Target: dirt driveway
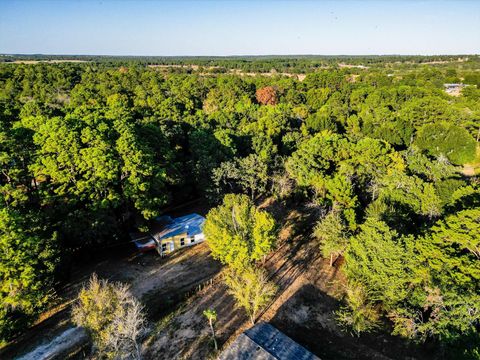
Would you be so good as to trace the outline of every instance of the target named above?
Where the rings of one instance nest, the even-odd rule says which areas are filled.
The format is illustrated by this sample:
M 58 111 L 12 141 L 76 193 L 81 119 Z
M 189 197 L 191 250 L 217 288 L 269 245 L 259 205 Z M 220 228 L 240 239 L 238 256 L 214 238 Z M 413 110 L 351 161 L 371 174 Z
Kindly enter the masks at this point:
M 341 305 L 340 299 L 343 285 L 345 280 L 341 271 L 342 258 L 331 267 L 328 260 L 319 256 L 318 245 L 310 235 L 315 216 L 309 209 L 288 210 L 273 203 L 267 203 L 262 205 L 273 213 L 282 226 L 276 250 L 267 259 L 265 266 L 271 275 L 271 279 L 280 287 L 274 300 L 258 320 L 269 322 L 317 355 L 323 360 L 336 359 L 376 359 L 380 360 L 397 359 L 434 359 L 435 355 L 427 349 L 420 349 L 384 332 L 358 337 L 353 336 L 341 330 L 335 320 L 335 312 Z M 243 310 L 235 307 L 235 302 L 223 284 L 221 274 L 215 278 L 213 283 L 191 297 L 173 314 L 163 319 L 145 343 L 145 359 L 215 359 L 216 355 L 213 349 L 207 321 L 202 313 L 206 308 L 214 308 L 217 312 L 216 331 L 220 347 L 224 348 L 242 332 L 251 326 Z
M 17 358 L 30 353 L 25 359 L 38 359 L 39 354 L 49 354 L 48 358 L 55 358 L 55 348 L 65 351 L 69 349 L 63 338 L 73 330 L 70 321 L 70 306 L 72 301 L 85 282 L 94 273 L 103 278 L 129 284 L 133 294 L 139 298 L 145 305 L 149 319 L 154 321 L 172 310 L 176 303 L 182 301 L 200 286 L 212 278 L 219 272 L 221 267 L 219 263 L 211 258 L 209 249 L 206 243 L 202 243 L 195 246 L 183 249 L 166 258 L 160 258 L 155 251 L 143 254 L 135 252 L 125 256 L 120 256 L 103 261 L 95 265 L 86 266 L 77 270 L 73 275 L 70 283 L 62 289 L 61 295 L 64 301 L 59 306 L 57 312 L 52 312 L 42 321 L 30 329 L 14 343 L 0 352 L 0 358 L 5 359 Z
M 242 309 L 236 308 L 234 300 L 222 283 L 221 266 L 210 257 L 208 247 L 206 243 L 177 252 L 169 259 L 162 259 L 154 254 L 134 255 L 116 260 L 110 259 L 100 263 L 88 272 L 77 274 L 79 284 L 72 284 L 71 292 L 75 293 L 83 281 L 94 271 L 101 277 L 130 284 L 133 293 L 141 299 L 146 306 L 149 320 L 155 325 L 152 332 L 144 342 L 144 359 L 214 359 L 215 355 L 209 333 L 209 326 L 202 312 L 209 307 L 217 311 L 216 331 L 220 348 L 225 347 L 251 325 Z M 341 270 L 342 260 L 337 261 L 332 268 L 328 261 L 320 257 L 317 243 L 311 237 L 312 226 L 315 222 L 315 213 L 308 208 L 288 209 L 273 202 L 267 202 L 261 205 L 272 213 L 282 226 L 276 250 L 270 255 L 264 264 L 274 282 L 280 287 L 275 299 L 259 318 L 270 323 L 324 360 L 335 359 L 435 359 L 435 353 L 432 349 L 418 348 L 383 332 L 359 337 L 355 337 L 342 331 L 335 322 L 335 312 L 341 305 L 340 300 L 344 279 Z M 68 317 L 64 316 L 63 331 L 50 327 L 36 333 L 36 349 L 45 332 L 53 334 L 57 340 L 69 328 Z M 21 349 L 23 354 L 35 348 L 27 341 L 30 350 Z

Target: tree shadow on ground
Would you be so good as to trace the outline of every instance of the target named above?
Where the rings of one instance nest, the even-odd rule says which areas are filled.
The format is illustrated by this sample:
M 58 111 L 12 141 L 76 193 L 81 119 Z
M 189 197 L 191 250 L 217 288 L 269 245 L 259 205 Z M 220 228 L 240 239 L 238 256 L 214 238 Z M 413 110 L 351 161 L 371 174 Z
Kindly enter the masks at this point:
M 382 333 L 365 334 L 357 337 L 343 331 L 339 327 L 335 320 L 334 311 L 340 307 L 340 302 L 311 284 L 304 285 L 285 302 L 281 306 L 271 320 L 271 324 L 324 360 L 355 359 L 441 359 L 429 346 L 421 347 L 397 337 Z
M 213 356 L 214 350 L 211 341 L 211 335 L 207 320 L 203 314 L 204 309 L 214 308 L 217 313 L 217 320 L 214 324 L 218 343 L 220 347 L 238 331 L 244 327 L 247 321 L 244 311 L 236 307 L 233 297 L 229 295 L 226 287 L 217 276 L 209 285 L 187 300 L 167 324 L 156 332 L 148 343 L 145 355 L 145 359 L 156 359 L 160 358 L 171 359 L 205 359 Z

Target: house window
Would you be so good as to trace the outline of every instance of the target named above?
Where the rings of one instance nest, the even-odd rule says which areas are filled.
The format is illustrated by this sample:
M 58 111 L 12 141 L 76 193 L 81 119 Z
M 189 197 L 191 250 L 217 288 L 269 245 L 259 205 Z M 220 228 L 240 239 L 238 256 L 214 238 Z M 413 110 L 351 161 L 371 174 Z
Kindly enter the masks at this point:
M 190 239 L 190 243 L 194 243 L 195 242 L 195 238 L 193 235 Z
M 162 252 L 166 252 L 167 248 L 167 244 L 165 243 L 163 243 L 161 249 L 162 247 Z
M 185 245 L 185 238 L 181 238 L 180 241 L 180 245 L 183 246 Z

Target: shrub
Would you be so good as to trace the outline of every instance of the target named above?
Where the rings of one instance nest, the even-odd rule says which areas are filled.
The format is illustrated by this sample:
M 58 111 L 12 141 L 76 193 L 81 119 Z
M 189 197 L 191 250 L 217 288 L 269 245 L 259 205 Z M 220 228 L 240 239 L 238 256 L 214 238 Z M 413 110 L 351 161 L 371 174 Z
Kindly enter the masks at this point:
M 267 275 L 264 270 L 257 268 L 247 268 L 240 272 L 230 269 L 227 272 L 225 276 L 225 282 L 229 289 L 229 293 L 234 296 L 237 302 L 237 306 L 244 308 L 253 325 L 260 310 L 266 306 L 273 297 L 277 289 L 276 285 L 268 281 Z
M 363 332 L 368 332 L 376 329 L 379 325 L 379 314 L 373 305 L 368 302 L 366 290 L 359 284 L 349 284 L 347 290 L 347 295 L 346 299 L 348 307 L 344 307 L 336 312 L 337 319 L 341 325 L 350 330 L 358 336 Z
M 105 280 L 99 280 L 95 274 L 90 279 L 88 286 L 82 289 L 72 312 L 73 322 L 78 326 L 84 327 L 92 338 L 95 346 L 101 354 L 111 358 L 130 356 L 139 360 L 141 351 L 138 340 L 145 330 L 146 322 L 142 306 L 130 293 L 127 286 L 119 283 L 110 283 Z

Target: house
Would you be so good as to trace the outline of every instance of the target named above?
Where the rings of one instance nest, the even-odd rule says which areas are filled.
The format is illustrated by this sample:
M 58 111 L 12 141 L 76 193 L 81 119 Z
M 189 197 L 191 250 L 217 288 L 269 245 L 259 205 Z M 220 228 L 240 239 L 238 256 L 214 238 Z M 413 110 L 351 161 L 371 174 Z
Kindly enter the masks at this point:
M 268 323 L 262 322 L 245 331 L 226 349 L 219 356 L 219 360 L 287 360 L 320 360 L 319 358 L 300 345 Z
M 191 246 L 204 241 L 203 226 L 205 218 L 197 214 L 193 213 L 188 215 L 176 218 L 172 218 L 168 216 L 157 217 L 152 224 L 147 233 L 134 233 L 130 234 L 132 240 L 140 251 L 148 251 L 154 249 L 162 256 L 184 247 Z
M 444 84 L 445 92 L 450 95 L 455 96 L 459 96 L 461 93 L 462 89 L 468 85 L 461 83 L 447 83 L 449 84 Z

